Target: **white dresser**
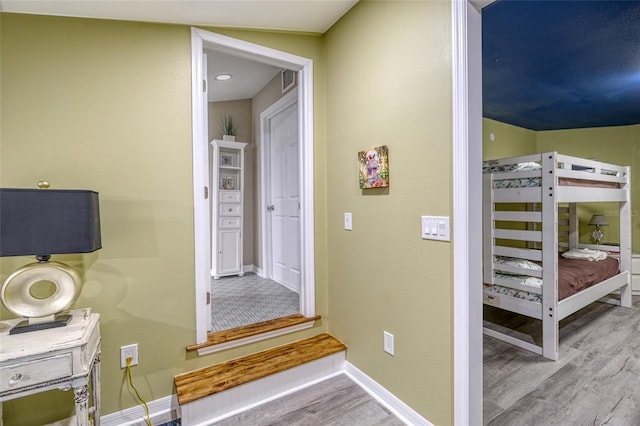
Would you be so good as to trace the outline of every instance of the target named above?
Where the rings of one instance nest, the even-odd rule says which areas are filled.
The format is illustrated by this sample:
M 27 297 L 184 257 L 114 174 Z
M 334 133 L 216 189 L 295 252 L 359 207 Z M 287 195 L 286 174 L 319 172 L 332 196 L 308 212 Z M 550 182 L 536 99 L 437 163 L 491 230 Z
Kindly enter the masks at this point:
M 75 423 L 79 426 L 100 425 L 100 345 L 99 314 L 92 314 L 88 308 L 71 312 L 72 318 L 67 326 L 19 334 L 9 335 L 9 331 L 19 320 L 0 321 L 0 426 L 2 422 L 1 402 L 54 389 L 68 390 L 73 389 L 75 402 Z M 89 406 L 89 382 L 91 382 L 92 407 Z M 93 423 L 88 423 L 91 416 Z

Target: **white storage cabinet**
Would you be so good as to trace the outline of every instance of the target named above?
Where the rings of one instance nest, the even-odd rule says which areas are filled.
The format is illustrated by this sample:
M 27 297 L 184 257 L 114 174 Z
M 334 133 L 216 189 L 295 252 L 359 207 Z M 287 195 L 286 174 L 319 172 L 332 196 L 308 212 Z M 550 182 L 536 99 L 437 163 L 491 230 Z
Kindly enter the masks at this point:
M 218 140 L 211 141 L 213 152 L 212 197 L 212 211 L 213 215 L 212 226 L 213 231 L 212 246 L 212 275 L 216 280 L 223 276 L 238 275 L 243 276 L 243 218 L 244 180 L 244 150 L 247 143 Z

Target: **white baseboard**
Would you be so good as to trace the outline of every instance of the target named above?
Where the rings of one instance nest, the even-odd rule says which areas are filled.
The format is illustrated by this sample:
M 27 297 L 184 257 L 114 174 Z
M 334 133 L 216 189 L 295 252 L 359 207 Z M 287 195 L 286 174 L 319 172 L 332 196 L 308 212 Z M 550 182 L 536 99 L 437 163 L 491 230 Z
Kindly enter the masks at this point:
M 345 374 L 358 384 L 375 399 L 392 412 L 404 422 L 409 425 L 418 426 L 434 426 L 427 420 L 390 392 L 367 375 L 349 362 L 345 362 Z
M 250 265 L 243 265 L 242 269 L 243 273 L 254 273 L 259 276 L 263 277 L 263 274 L 261 269 L 252 264 L 248 264 Z M 212 277 L 214 276 L 214 273 L 212 268 L 210 272 Z
M 234 388 L 227 391 L 180 406 L 175 395 L 168 396 L 148 403 L 150 414 L 154 424 L 160 424 L 181 416 L 183 426 L 206 426 L 286 395 L 300 390 L 340 374 L 345 374 L 375 399 L 408 425 L 417 426 L 434 426 L 431 423 L 359 369 L 344 359 L 345 353 L 341 352 Z M 141 405 L 101 417 L 101 426 L 145 426 L 145 408 Z
M 263 273 L 262 269 L 252 264 L 248 265 L 243 265 L 243 271 L 246 273 L 251 273 L 251 272 L 261 277 L 264 277 L 264 273 Z
M 176 395 L 171 395 L 147 403 L 151 419 L 154 425 L 168 422 L 173 419 L 180 417 L 180 407 L 178 404 Z M 146 413 L 143 405 L 140 405 L 110 414 L 101 417 L 101 426 L 131 426 L 146 425 Z

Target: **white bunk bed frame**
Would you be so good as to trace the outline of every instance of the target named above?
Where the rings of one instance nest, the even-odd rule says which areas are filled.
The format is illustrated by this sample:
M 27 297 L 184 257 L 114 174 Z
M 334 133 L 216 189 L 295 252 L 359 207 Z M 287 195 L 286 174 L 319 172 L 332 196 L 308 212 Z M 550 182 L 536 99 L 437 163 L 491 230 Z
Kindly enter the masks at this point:
M 489 328 L 484 327 L 485 334 L 538 354 L 552 360 L 557 360 L 559 355 L 559 321 L 588 305 L 615 291 L 620 290 L 620 298 L 610 298 L 604 301 L 631 308 L 631 223 L 630 168 L 558 154 L 554 151 L 540 154 L 492 160 L 491 165 L 503 166 L 529 162 L 538 162 L 542 169 L 491 173 L 483 175 L 483 223 L 484 233 L 483 250 L 484 282 L 526 291 L 542 295 L 542 304 L 484 290 L 483 300 L 486 304 L 541 320 L 543 333 L 542 347 Z M 578 243 L 578 231 L 577 202 L 619 202 L 620 227 L 619 274 L 562 300 L 558 300 L 558 249 L 563 246 L 570 248 L 585 247 Z M 512 284 L 494 276 L 496 270 L 542 278 L 542 290 L 521 284 Z M 494 256 L 503 256 L 542 262 L 542 271 L 535 271 L 494 263 Z M 521 178 L 541 178 L 541 185 L 534 187 L 493 189 L 495 180 L 516 179 Z M 600 188 L 559 185 L 559 178 L 569 178 L 618 183 L 620 188 Z M 495 211 L 495 203 L 537 203 L 542 206 L 540 211 Z M 558 203 L 569 203 L 568 212 L 568 231 L 560 232 L 557 225 L 564 225 L 559 219 Z M 495 221 L 527 223 L 527 230 L 496 229 Z M 527 248 L 514 248 L 496 244 L 496 239 L 522 240 Z M 563 233 L 566 242 L 558 242 Z M 531 248 L 540 245 L 542 249 Z

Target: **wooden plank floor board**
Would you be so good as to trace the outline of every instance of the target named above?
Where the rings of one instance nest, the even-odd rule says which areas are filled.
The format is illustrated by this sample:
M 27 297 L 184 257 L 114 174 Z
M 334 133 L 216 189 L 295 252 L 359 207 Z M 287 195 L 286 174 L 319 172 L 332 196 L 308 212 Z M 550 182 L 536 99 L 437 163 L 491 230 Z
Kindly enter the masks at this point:
M 297 325 L 313 321 L 319 320 L 321 316 L 308 317 L 298 314 L 270 320 L 222 331 L 209 333 L 207 337 L 207 342 L 193 345 L 187 347 L 187 351 L 193 351 L 210 346 L 240 339 L 256 335 Z
M 400 426 L 405 424 L 369 395 L 361 388 L 344 374 L 341 374 L 294 393 L 275 400 L 215 423 L 216 426 L 261 426 L 276 425 L 299 426 Z
M 346 350 L 346 346 L 328 333 L 319 335 L 218 364 L 175 376 L 175 382 L 178 401 L 181 405 L 251 381 L 259 379 L 300 365 L 315 360 Z
M 634 297 L 633 307 L 628 309 L 596 302 L 562 321 L 560 331 L 560 361 L 554 362 L 518 348 L 485 336 L 484 343 L 484 425 L 531 425 L 640 425 L 640 298 Z M 521 323 L 520 329 L 534 330 L 533 325 Z

